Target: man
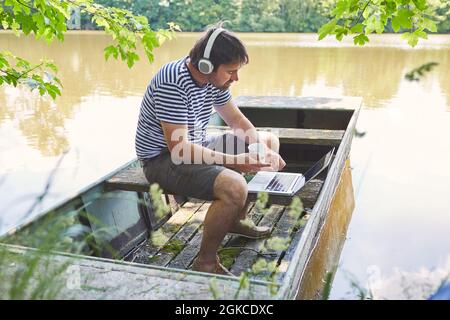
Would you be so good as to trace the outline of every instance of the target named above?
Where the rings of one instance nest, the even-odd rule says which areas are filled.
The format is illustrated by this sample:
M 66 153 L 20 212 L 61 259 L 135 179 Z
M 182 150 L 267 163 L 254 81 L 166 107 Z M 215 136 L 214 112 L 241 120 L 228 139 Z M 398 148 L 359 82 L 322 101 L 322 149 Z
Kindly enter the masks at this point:
M 142 162 L 145 175 L 150 183 L 157 183 L 167 192 L 212 201 L 205 218 L 201 248 L 192 268 L 197 271 L 230 274 L 220 263 L 217 256 L 217 251 L 224 237 L 228 232 L 252 238 L 260 238 L 270 235 L 270 229 L 266 227 L 249 227 L 239 222 L 244 219 L 247 212 L 247 184 L 241 173 L 263 170 L 281 170 L 286 164 L 278 154 L 279 142 L 277 137 L 268 133 L 258 133 L 252 124 L 240 111 L 232 101 L 229 89 L 231 84 L 239 79 L 238 74 L 240 68 L 249 62 L 245 47 L 237 37 L 220 26 L 216 26 L 207 30 L 204 36 L 198 40 L 190 52 L 189 56 L 177 61 L 171 62 L 162 67 L 150 82 L 142 102 L 136 136 L 136 149 L 138 157 Z M 225 122 L 234 130 L 234 134 L 206 137 L 206 129 L 213 107 Z M 248 144 L 260 142 L 266 147 L 264 163 L 248 153 Z M 235 151 L 236 144 L 245 147 Z

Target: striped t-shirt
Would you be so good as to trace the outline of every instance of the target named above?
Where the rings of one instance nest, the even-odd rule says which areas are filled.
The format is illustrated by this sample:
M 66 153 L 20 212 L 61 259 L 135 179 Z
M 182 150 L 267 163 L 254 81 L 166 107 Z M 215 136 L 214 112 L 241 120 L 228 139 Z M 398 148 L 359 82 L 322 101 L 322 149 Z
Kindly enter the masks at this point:
M 209 83 L 201 87 L 196 84 L 191 75 L 186 63 L 186 58 L 177 61 L 171 62 L 163 66 L 153 78 L 148 86 L 141 105 L 135 141 L 136 152 L 139 159 L 148 159 L 159 155 L 162 149 L 167 147 L 161 125 L 161 121 L 177 124 L 187 124 L 189 141 L 201 145 L 205 139 L 207 126 L 211 116 L 213 106 L 224 106 L 231 98 L 230 92 L 217 89 Z

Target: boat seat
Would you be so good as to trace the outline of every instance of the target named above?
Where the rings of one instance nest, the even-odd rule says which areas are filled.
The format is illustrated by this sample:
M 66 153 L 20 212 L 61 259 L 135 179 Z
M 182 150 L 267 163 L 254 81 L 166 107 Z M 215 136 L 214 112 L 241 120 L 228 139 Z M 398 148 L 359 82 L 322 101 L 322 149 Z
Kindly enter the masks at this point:
M 263 127 L 256 127 L 257 131 L 268 131 L 274 133 L 279 139 L 281 144 L 309 144 L 329 146 L 339 146 L 345 132 L 344 130 L 331 130 L 315 129 L 293 128 L 285 128 Z M 211 134 L 225 132 L 233 132 L 228 126 L 209 126 L 207 129 L 208 134 Z
M 144 175 L 142 168 L 138 167 L 128 167 L 118 173 L 106 181 L 105 186 L 105 191 L 130 191 L 142 193 L 148 192 L 150 188 L 150 184 Z M 319 180 L 314 179 L 303 188 L 301 190 L 298 194 L 302 199 L 306 199 L 313 198 L 311 194 L 317 194 L 321 187 L 323 182 Z M 287 205 L 292 201 L 292 197 L 270 195 L 269 200 L 269 204 Z M 173 203 L 175 201 L 180 204 L 188 199 L 184 196 L 173 194 L 168 194 L 168 200 Z M 256 194 L 248 194 L 248 201 L 256 201 Z
M 145 176 L 141 167 L 137 166 L 131 166 L 122 170 L 112 177 L 106 181 L 105 186 L 106 191 L 114 191 L 119 190 L 126 191 L 145 192 L 149 192 L 150 188 L 150 184 L 147 180 Z
M 140 193 L 145 193 L 149 192 L 150 188 L 150 184 L 147 180 L 140 166 L 131 166 L 122 170 L 112 177 L 106 181 L 105 186 L 105 191 L 132 191 Z M 176 203 L 181 204 L 187 200 L 186 196 L 182 196 L 174 194 L 166 194 L 170 197 L 166 198 L 173 207 Z

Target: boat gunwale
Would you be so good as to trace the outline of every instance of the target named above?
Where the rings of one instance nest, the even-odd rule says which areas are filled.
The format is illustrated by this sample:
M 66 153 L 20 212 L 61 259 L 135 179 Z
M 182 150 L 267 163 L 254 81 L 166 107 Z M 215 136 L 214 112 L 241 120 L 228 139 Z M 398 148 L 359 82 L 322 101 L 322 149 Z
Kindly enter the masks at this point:
M 159 266 L 113 259 L 76 254 L 58 251 L 49 251 L 51 258 L 57 261 L 63 259 L 72 259 L 76 262 L 78 266 L 82 266 L 90 262 L 94 263 L 98 263 L 104 266 L 104 270 L 127 272 L 135 274 L 138 273 L 147 276 L 175 281 L 186 280 L 186 277 L 191 282 L 202 285 L 209 289 L 211 285 L 210 280 L 221 281 L 228 286 L 231 282 L 239 291 L 240 281 L 240 277 L 231 277 L 226 275 L 214 274 L 188 270 L 184 270 L 177 268 Z M 256 291 L 260 296 L 257 298 L 272 299 L 274 296 L 261 294 L 261 289 L 267 289 L 269 285 L 273 285 L 274 283 L 262 280 L 254 279 L 249 279 L 250 283 L 247 294 L 251 295 Z M 0 247 L 4 247 L 10 252 L 14 254 L 24 254 L 27 252 L 38 252 L 40 249 L 12 244 L 0 243 Z M 111 269 L 114 265 L 123 270 Z M 148 274 L 150 269 L 153 274 Z
M 10 236 L 18 232 L 32 224 L 51 212 L 55 212 L 62 208 L 66 205 L 72 201 L 76 200 L 81 194 L 87 193 L 93 189 L 97 188 L 103 183 L 116 174 L 122 170 L 137 162 L 137 158 L 135 158 L 122 165 L 110 173 L 98 179 L 77 191 L 74 192 L 54 204 L 47 209 L 41 212 L 26 219 L 21 223 L 9 229 L 0 235 L 0 239 L 6 236 Z
M 346 160 L 350 151 L 353 134 L 362 104 L 362 99 L 359 97 L 359 105 L 353 108 L 354 112 L 348 124 L 332 165 L 328 173 L 318 197 L 311 213 L 312 220 L 306 226 L 297 245 L 287 270 L 282 280 L 282 284 L 277 294 L 277 299 L 293 299 L 297 296 L 301 282 L 313 249 L 322 229 L 324 221 L 327 215 L 333 198 L 341 177 Z M 314 232 L 314 237 L 310 239 L 310 243 L 306 243 L 312 232 Z M 332 192 L 333 195 L 327 199 L 324 198 Z M 305 253 L 305 246 L 309 245 L 307 249 Z M 306 261 L 301 261 L 304 256 Z M 320 229 L 317 230 L 318 225 Z

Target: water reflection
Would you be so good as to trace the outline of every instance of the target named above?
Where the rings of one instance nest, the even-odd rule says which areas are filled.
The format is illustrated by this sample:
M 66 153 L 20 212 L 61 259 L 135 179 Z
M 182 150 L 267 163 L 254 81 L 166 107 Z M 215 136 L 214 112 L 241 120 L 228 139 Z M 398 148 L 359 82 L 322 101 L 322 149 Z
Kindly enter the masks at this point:
M 424 85 L 436 83 L 450 105 L 450 81 L 446 72 L 450 66 L 450 52 L 444 43 L 440 49 L 424 49 L 415 50 L 395 47 L 375 46 L 359 48 L 346 45 L 326 47 L 308 47 L 308 43 L 314 43 L 315 35 L 303 36 L 299 38 L 292 35 L 260 35 L 242 34 L 244 42 L 248 41 L 251 63 L 241 70 L 241 81 L 232 88 L 233 95 L 306 95 L 314 86 L 316 95 L 339 95 L 362 96 L 366 107 L 379 108 L 388 104 L 397 94 L 405 73 L 426 62 L 435 61 L 441 64 L 424 80 Z M 33 62 L 45 57 L 53 59 L 60 69 L 60 77 L 64 85 L 63 95 L 54 102 L 46 98 L 41 98 L 36 94 L 32 95 L 25 88 L 13 89 L 3 86 L 0 90 L 0 125 L 6 121 L 13 121 L 18 123 L 17 127 L 27 139 L 30 146 L 38 148 L 44 156 L 57 156 L 69 146 L 64 128 L 66 119 L 72 119 L 79 105 L 88 97 L 105 95 L 120 98 L 142 95 L 150 78 L 162 64 L 185 55 L 196 39 L 197 34 L 184 34 L 179 36 L 177 40 L 169 42 L 156 51 L 156 62 L 150 66 L 146 61 L 139 61 L 134 69 L 128 69 L 125 64 L 114 61 L 105 62 L 102 50 L 110 41 L 108 36 L 95 32 L 80 33 L 76 32 L 67 35 L 64 43 L 55 43 L 50 46 L 25 37 L 19 39 L 8 33 L 0 33 L 0 47 L 19 53 Z M 279 37 L 278 41 L 268 45 L 273 37 Z
M 369 265 L 366 270 L 366 277 L 363 279 L 359 279 L 350 272 L 347 272 L 347 281 L 352 284 L 352 290 L 348 295 L 340 298 L 354 299 L 356 296 L 362 299 L 385 300 L 419 300 L 430 299 L 442 286 L 450 281 L 450 254 L 444 261 L 440 261 L 437 266 L 432 268 L 422 267 L 412 271 L 401 270 L 397 268 L 392 272 L 386 273 L 377 265 Z M 448 292 L 439 299 L 449 300 L 449 294 Z

